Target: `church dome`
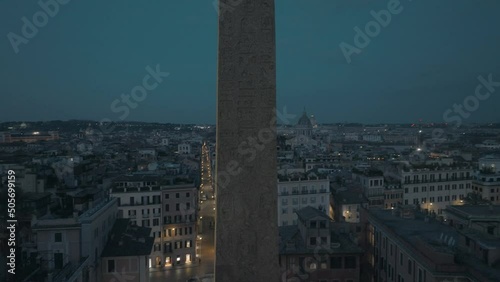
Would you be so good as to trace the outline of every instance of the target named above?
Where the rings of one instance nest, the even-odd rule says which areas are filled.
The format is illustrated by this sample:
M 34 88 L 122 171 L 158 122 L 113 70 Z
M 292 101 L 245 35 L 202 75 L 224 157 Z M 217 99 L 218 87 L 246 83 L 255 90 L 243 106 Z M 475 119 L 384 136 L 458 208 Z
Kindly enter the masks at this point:
M 307 115 L 305 111 L 304 110 L 303 114 L 298 121 L 297 125 L 303 127 L 308 127 L 312 128 L 312 124 L 310 119 Z

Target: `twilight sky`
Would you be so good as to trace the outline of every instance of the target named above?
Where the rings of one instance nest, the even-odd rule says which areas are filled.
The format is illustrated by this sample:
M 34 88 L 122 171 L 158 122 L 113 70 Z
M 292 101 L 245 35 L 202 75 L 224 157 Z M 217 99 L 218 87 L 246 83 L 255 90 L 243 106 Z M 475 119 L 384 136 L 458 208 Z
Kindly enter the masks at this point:
M 33 23 L 33 16 L 43 9 L 36 1 L 5 0 L 0 3 L 0 121 L 72 119 L 119 120 L 124 112 L 113 111 L 110 105 L 124 93 L 129 94 L 134 87 L 140 85 L 148 72 L 145 67 L 159 65 L 160 71 L 169 73 L 124 119 L 131 120 L 182 123 L 215 123 L 217 40 L 217 14 L 212 0 L 162 1 L 72 0 L 58 8 L 30 39 L 23 36 L 23 16 Z M 318 122 L 413 122 L 420 118 L 426 121 L 443 122 L 443 113 L 455 104 L 462 104 L 467 96 L 474 95 L 480 74 L 500 83 L 500 0 L 471 0 L 401 0 L 401 13 L 393 14 L 389 24 L 381 30 L 359 54 L 353 54 L 351 63 L 347 62 L 339 46 L 341 41 L 354 46 L 355 26 L 363 29 L 374 18 L 369 12 L 385 9 L 391 0 L 309 0 L 276 0 L 277 54 L 277 96 L 279 109 L 287 108 L 287 112 L 299 115 L 305 105 L 308 112 L 316 115 Z M 464 122 L 500 122 L 500 86 L 488 99 L 479 102 L 479 107 Z M 18 54 L 11 43 L 17 42 Z M 48 3 L 56 0 L 41 0 Z

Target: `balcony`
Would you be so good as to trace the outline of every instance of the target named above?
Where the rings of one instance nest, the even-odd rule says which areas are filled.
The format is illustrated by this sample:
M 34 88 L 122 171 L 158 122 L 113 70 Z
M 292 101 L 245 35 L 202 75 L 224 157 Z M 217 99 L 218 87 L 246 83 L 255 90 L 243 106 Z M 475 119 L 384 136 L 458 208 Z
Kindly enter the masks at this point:
M 154 212 L 153 217 L 161 217 L 161 214 L 159 213 L 155 213 Z
M 149 218 L 149 214 L 142 214 L 142 217 L 145 218 Z
M 288 196 L 289 194 L 289 192 L 287 191 L 283 191 L 285 192 L 281 192 L 280 195 L 283 196 Z

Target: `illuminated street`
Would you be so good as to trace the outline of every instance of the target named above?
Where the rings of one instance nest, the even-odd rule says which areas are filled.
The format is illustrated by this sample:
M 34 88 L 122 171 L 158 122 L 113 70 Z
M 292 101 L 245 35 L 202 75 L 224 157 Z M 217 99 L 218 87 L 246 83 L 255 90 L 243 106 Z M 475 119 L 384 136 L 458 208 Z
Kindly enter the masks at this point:
M 152 282 L 167 281 L 186 281 L 191 278 L 197 278 L 202 282 L 204 277 L 209 276 L 214 273 L 215 245 L 214 228 L 210 226 L 215 219 L 215 202 L 214 195 L 211 183 L 212 181 L 211 175 L 210 158 L 208 148 L 204 145 L 202 148 L 201 166 L 202 180 L 200 189 L 200 206 L 199 219 L 201 226 L 198 231 L 198 235 L 197 248 L 201 248 L 201 264 L 187 267 L 184 266 L 176 268 L 159 271 L 152 271 L 150 274 L 150 279 Z M 206 200 L 201 200 L 204 197 L 201 195 L 206 195 Z

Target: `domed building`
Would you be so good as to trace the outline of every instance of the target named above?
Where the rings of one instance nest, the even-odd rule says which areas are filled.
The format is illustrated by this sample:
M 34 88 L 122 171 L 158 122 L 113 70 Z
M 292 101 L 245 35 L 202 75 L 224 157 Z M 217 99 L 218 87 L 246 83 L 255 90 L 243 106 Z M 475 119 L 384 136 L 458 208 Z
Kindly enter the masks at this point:
M 292 145 L 292 148 L 298 146 L 303 145 L 301 146 L 309 147 L 316 146 L 318 142 L 312 139 L 312 135 L 313 125 L 304 108 L 304 111 L 294 128 L 295 136 L 294 138 L 287 140 L 287 145 Z
M 295 131 L 296 135 L 301 135 L 308 136 L 308 137 L 312 136 L 312 131 L 313 127 L 312 123 L 307 114 L 305 110 L 305 108 L 303 114 L 298 121 L 297 125 L 295 127 Z

